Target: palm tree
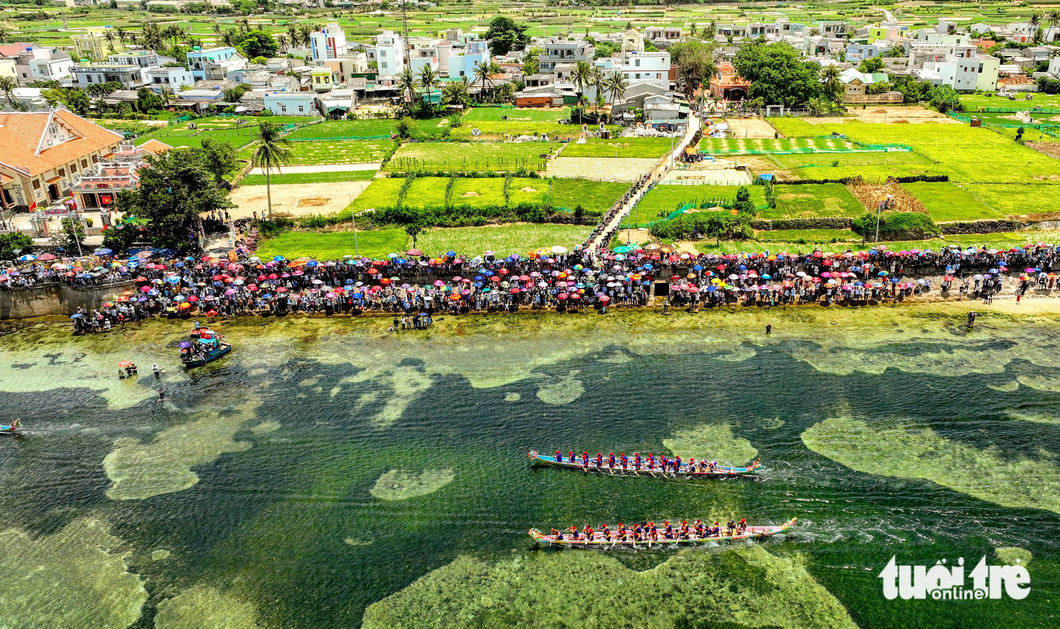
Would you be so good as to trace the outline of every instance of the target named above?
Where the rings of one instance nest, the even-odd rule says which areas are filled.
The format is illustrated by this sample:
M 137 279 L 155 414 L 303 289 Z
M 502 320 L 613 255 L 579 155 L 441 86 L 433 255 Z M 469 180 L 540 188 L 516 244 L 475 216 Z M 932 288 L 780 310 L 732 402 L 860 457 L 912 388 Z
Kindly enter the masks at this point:
M 400 92 L 407 94 L 408 98 L 408 107 L 411 108 L 415 100 L 415 93 L 417 80 L 411 68 L 405 67 L 398 76 L 397 83 Z
M 460 105 L 465 107 L 470 104 L 469 79 L 465 76 L 456 81 L 450 81 L 445 84 L 442 89 L 442 102 L 446 105 Z
M 281 53 L 286 52 L 288 48 L 288 38 L 286 34 L 280 33 L 276 38 Z
M 288 37 L 291 42 L 292 46 L 298 46 L 300 39 L 300 34 L 297 26 L 293 21 L 287 25 L 287 33 Z
M 425 95 L 427 95 L 428 103 L 431 103 L 431 94 L 437 87 L 440 81 L 438 74 L 435 71 L 430 65 L 426 65 L 421 68 L 420 77 L 420 84 Z
M 303 46 L 308 46 L 311 42 L 311 37 L 313 32 L 313 28 L 307 24 L 302 24 L 299 29 L 300 39 Z
M 824 68 L 821 73 L 822 82 L 827 99 L 834 102 L 838 102 L 842 100 L 843 86 L 840 80 L 841 72 L 836 65 L 831 65 Z
M 272 220 L 271 191 L 270 173 L 273 168 L 280 172 L 280 167 L 289 164 L 291 152 L 290 141 L 281 136 L 280 125 L 261 120 L 256 135 L 257 147 L 252 156 L 252 165 L 263 169 L 266 176 L 268 211 L 269 219 Z
M 1054 27 L 1060 25 L 1060 11 L 1054 10 L 1046 14 L 1046 19 L 1049 24 Z
M 484 100 L 487 92 L 488 86 L 492 86 L 493 82 L 491 76 L 494 72 L 497 65 L 488 60 L 477 65 L 474 70 L 474 81 L 477 82 L 481 81 L 480 100 Z
M 594 66 L 592 69 L 588 85 L 593 88 L 595 93 L 594 104 L 594 111 L 598 119 L 599 108 L 603 102 L 603 85 L 605 77 L 601 69 Z
M 122 27 L 118 27 L 115 31 L 118 38 L 123 46 L 124 46 L 129 35 L 128 31 L 127 31 Z
M 582 123 L 581 109 L 583 102 L 583 95 L 585 88 L 590 82 L 592 74 L 592 66 L 584 60 L 577 61 L 571 74 L 571 79 L 576 88 L 579 107 L 579 123 Z
M 4 92 L 6 101 L 9 107 L 14 108 L 14 97 L 13 90 L 18 87 L 17 79 L 13 76 L 2 75 L 4 76 L 0 76 L 0 91 Z
M 10 32 L 8 28 L 5 24 L 0 23 L 0 43 L 7 43 L 9 36 Z
M 628 85 L 623 74 L 619 71 L 614 71 L 606 78 L 604 87 L 611 99 L 611 116 L 612 122 L 615 106 L 623 98 Z
M 222 29 L 221 24 L 219 21 L 213 23 L 212 28 L 213 32 L 217 34 L 220 34 Z
M 107 42 L 109 51 L 113 53 L 114 51 L 114 47 L 115 33 L 109 30 L 104 33 L 103 37 Z

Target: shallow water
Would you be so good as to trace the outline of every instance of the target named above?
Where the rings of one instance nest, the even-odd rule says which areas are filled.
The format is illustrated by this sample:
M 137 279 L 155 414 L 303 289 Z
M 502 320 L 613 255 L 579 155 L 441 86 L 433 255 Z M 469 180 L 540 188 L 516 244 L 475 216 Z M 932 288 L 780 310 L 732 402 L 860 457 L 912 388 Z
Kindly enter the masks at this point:
M 768 315 L 522 317 L 441 321 L 433 332 L 387 335 L 385 321 L 244 321 L 225 330 L 237 349 L 217 364 L 185 374 L 175 366 L 175 346 L 189 325 L 156 321 L 124 336 L 69 338 L 66 327 L 42 323 L 0 338 L 0 418 L 22 417 L 26 434 L 0 442 L 0 627 L 248 627 L 601 626 L 818 626 L 909 627 L 1058 626 L 1060 594 L 1060 321 L 984 317 L 972 333 L 960 327 L 960 313 L 909 311 L 804 311 L 773 317 L 774 335 L 760 335 Z M 684 551 L 561 552 L 532 549 L 526 529 L 585 523 L 734 518 L 769 524 L 799 517 L 790 534 L 746 548 L 702 547 Z M 877 575 L 893 554 L 903 564 L 1030 558 L 1031 595 L 1022 601 L 885 601 Z M 687 482 L 595 476 L 529 468 L 524 448 L 672 452 L 745 464 L 741 457 L 761 457 L 761 479 Z M 138 380 L 118 381 L 115 363 L 129 357 L 141 366 Z M 149 371 L 152 362 L 168 370 L 158 383 Z

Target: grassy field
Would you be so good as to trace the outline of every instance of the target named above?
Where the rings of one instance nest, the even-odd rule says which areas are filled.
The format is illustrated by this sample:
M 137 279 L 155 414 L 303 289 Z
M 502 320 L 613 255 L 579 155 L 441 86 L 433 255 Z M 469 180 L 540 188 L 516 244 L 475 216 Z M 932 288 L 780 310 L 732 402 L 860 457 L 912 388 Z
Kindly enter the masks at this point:
M 922 124 L 870 124 L 855 122 L 843 124 L 811 125 L 803 121 L 789 118 L 779 118 L 772 120 L 784 134 L 821 135 L 834 131 L 848 135 L 854 141 L 865 143 L 902 144 L 912 146 L 917 153 L 936 163 L 938 171 L 959 183 L 1029 183 L 1052 177 L 1060 177 L 1060 161 L 1008 140 L 1002 136 L 989 130 L 960 125 Z
M 862 238 L 850 230 L 826 229 L 810 229 L 808 230 L 786 230 L 760 231 L 756 232 L 756 240 L 760 242 L 769 243 L 779 242 L 800 244 L 805 243 L 859 242 Z
M 628 189 L 625 185 L 584 180 L 513 178 L 509 190 L 510 205 L 529 204 L 543 204 L 550 194 L 554 207 L 572 210 L 580 204 L 588 215 L 597 215 L 603 212 Z M 457 178 L 453 184 L 451 203 L 452 207 L 482 207 L 504 205 L 504 178 Z M 410 185 L 404 200 L 405 205 L 415 208 L 444 206 L 448 177 L 417 177 Z M 405 178 L 393 177 L 376 179 L 352 204 L 353 211 L 394 206 Z
M 292 142 L 290 146 L 291 152 L 291 165 L 351 164 L 380 162 L 393 150 L 394 142 L 390 140 L 332 140 L 330 141 L 306 141 Z
M 465 123 L 469 122 L 502 121 L 502 116 L 507 116 L 509 123 L 513 125 L 524 122 L 556 122 L 570 117 L 571 111 L 569 107 L 554 109 L 495 107 L 473 107 L 464 113 L 462 117 Z
M 413 143 L 402 145 L 384 168 L 390 171 L 455 171 L 459 172 L 481 171 L 544 170 L 546 161 L 540 156 L 555 148 L 557 144 L 540 142 L 518 143 L 486 142 L 469 143 L 461 142 L 442 143 Z
M 966 112 L 975 112 L 979 108 L 996 108 L 1026 111 L 1036 107 L 1060 109 L 1060 95 L 1051 95 L 1034 93 L 1031 101 L 1023 100 L 1019 96 L 1015 101 L 1007 98 L 982 94 L 966 94 L 960 95 L 960 101 L 964 105 Z
M 592 228 L 585 226 L 538 224 L 513 224 L 509 225 L 457 228 L 434 228 L 425 230 L 417 239 L 416 246 L 429 255 L 438 255 L 450 250 L 470 255 L 479 255 L 490 249 L 500 256 L 506 256 L 514 253 L 523 254 L 541 247 L 560 245 L 570 248 L 582 243 Z M 282 255 L 290 259 L 306 255 L 321 260 L 338 258 L 355 252 L 353 232 L 306 233 L 302 232 L 289 232 L 263 243 L 256 253 L 263 258 Z M 382 257 L 392 252 L 400 253 L 411 247 L 412 243 L 403 229 L 357 231 L 357 246 L 360 254 L 372 257 Z
M 954 184 L 945 182 L 915 182 L 901 185 L 919 199 L 924 205 L 932 219 L 938 222 L 1005 218 L 1002 213 L 986 205 L 966 190 Z
M 270 178 L 272 184 L 280 185 L 324 183 L 351 181 L 363 181 L 370 180 L 375 176 L 377 171 L 371 170 L 359 171 L 322 172 L 316 173 L 273 173 Z M 248 175 L 241 180 L 240 186 L 266 185 L 266 175 Z
M 662 219 L 686 203 L 695 203 L 697 207 L 703 204 L 732 206 L 739 186 L 683 185 L 660 185 L 649 191 L 636 206 L 630 220 L 632 224 L 644 224 Z M 766 203 L 763 186 L 748 186 L 752 201 L 758 209 L 766 207 Z
M 381 136 L 389 138 L 393 133 L 393 127 L 396 121 L 389 119 L 371 119 L 369 120 L 346 120 L 326 121 L 297 129 L 285 137 L 289 139 L 324 139 L 347 138 L 377 138 Z
M 839 154 L 795 154 L 770 156 L 770 158 L 780 169 L 789 171 L 796 177 L 803 179 L 839 179 L 860 176 L 867 181 L 883 182 L 889 177 L 942 174 L 941 169 L 932 161 L 914 152 L 860 152 Z
M 562 155 L 566 157 L 636 158 L 659 158 L 670 152 L 673 142 L 668 138 L 619 138 L 607 140 L 601 139 L 588 139 L 584 144 L 570 143 L 564 149 Z
M 554 206 L 573 210 L 580 205 L 590 214 L 599 214 L 605 211 L 630 188 L 624 183 L 599 182 L 577 179 L 551 179 L 551 197 Z M 533 187 L 548 185 L 545 180 L 533 180 L 537 182 L 529 185 Z
M 1048 213 L 1056 213 L 1060 208 L 1060 184 L 1037 183 L 1036 184 L 1012 185 L 975 184 L 966 186 L 967 191 L 977 199 L 1005 216 L 1021 216 Z
M 946 246 L 956 245 L 964 248 L 970 246 L 992 248 L 1008 248 L 1040 242 L 1060 244 L 1060 231 L 1033 231 L 1011 232 L 977 235 L 955 235 L 944 238 L 919 241 L 897 241 L 880 243 L 892 251 L 898 251 L 915 249 L 938 251 Z M 807 243 L 791 242 L 770 242 L 768 248 L 770 252 L 797 252 L 808 253 L 816 248 L 826 252 L 844 252 L 848 250 L 867 250 L 875 245 L 871 242 L 863 244 L 855 238 L 853 242 L 826 242 L 814 243 L 807 239 Z M 727 253 L 756 252 L 763 248 L 759 241 L 723 241 L 718 246 L 714 240 L 694 242 L 695 249 L 703 253 Z M 798 230 L 794 233 L 814 232 L 822 230 Z M 762 232 L 771 234 L 780 232 Z
M 830 217 L 855 217 L 865 213 L 865 208 L 850 192 L 843 184 L 821 184 L 819 185 L 779 185 L 774 187 L 777 208 L 766 208 L 759 210 L 759 217 L 765 219 L 776 219 Z
M 547 136 L 549 140 L 568 140 L 580 138 L 583 126 L 575 124 L 562 124 L 551 122 L 517 121 L 513 122 L 492 121 L 470 122 L 465 119 L 461 127 L 451 130 L 452 139 L 486 141 L 491 141 L 504 139 L 505 135 L 512 136 L 526 135 Z M 617 126 L 608 126 L 613 134 L 617 135 L 622 129 Z M 474 129 L 479 129 L 480 135 L 474 136 Z
M 807 138 L 797 137 L 776 139 L 766 138 L 703 138 L 699 144 L 699 149 L 714 155 L 732 155 L 762 153 L 789 152 L 803 152 L 807 153 L 822 152 L 849 152 L 858 148 L 855 143 L 839 138 L 823 138 L 815 137 Z

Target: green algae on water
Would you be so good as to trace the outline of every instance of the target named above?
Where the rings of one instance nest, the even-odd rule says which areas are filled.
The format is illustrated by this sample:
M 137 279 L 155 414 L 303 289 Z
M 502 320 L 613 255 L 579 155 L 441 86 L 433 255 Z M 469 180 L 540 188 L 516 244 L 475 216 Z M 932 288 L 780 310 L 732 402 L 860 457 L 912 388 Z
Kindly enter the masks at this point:
M 842 605 L 810 576 L 800 559 L 774 556 L 757 544 L 710 550 L 684 550 L 643 573 L 628 568 L 615 558 L 597 552 L 537 553 L 491 564 L 466 555 L 418 580 L 409 587 L 367 608 L 362 625 L 366 629 L 388 629 L 392 627 L 447 628 L 510 626 L 547 629 L 561 626 L 570 628 L 629 627 L 660 628 L 710 624 L 796 629 L 856 627 Z
M 374 497 L 389 501 L 400 501 L 434 493 L 450 483 L 455 479 L 455 472 L 448 468 L 432 470 L 426 470 L 421 473 L 417 473 L 404 470 L 391 470 L 379 477 L 370 492 Z
M 693 457 L 699 460 L 715 460 L 732 465 L 741 465 L 753 459 L 757 454 L 757 450 L 744 438 L 734 437 L 729 423 L 707 424 L 676 432 L 673 437 L 663 440 L 663 445 L 675 455 L 686 461 Z
M 115 449 L 103 459 L 103 467 L 112 483 L 106 495 L 114 500 L 140 500 L 159 495 L 187 490 L 199 482 L 199 476 L 192 471 L 193 467 L 215 461 L 221 454 L 245 451 L 251 447 L 252 443 L 233 439 L 246 422 L 252 420 L 257 402 L 232 413 L 208 412 L 197 414 L 197 420 L 163 430 L 148 443 L 132 438 L 122 438 L 115 441 Z
M 57 533 L 35 540 L 21 530 L 9 529 L 0 533 L 0 623 L 4 628 L 75 627 L 82 629 L 106 629 L 129 626 L 136 621 L 148 596 L 140 576 L 127 570 L 124 554 L 117 552 L 123 541 L 107 533 L 104 523 L 94 519 L 80 519 L 72 522 Z
M 902 425 L 888 426 L 874 425 L 848 417 L 826 419 L 802 433 L 802 441 L 811 450 L 860 472 L 885 476 L 928 480 L 962 493 L 1006 507 L 1044 509 L 1060 513 L 1060 469 L 1052 459 L 1044 454 L 1041 460 L 1007 458 L 994 448 L 980 449 L 944 438 L 929 429 Z
M 1000 561 L 1007 565 L 1018 565 L 1027 566 L 1033 558 L 1032 553 L 1028 550 L 1016 547 L 1000 547 L 995 549 L 995 553 Z
M 562 405 L 574 402 L 586 391 L 581 381 L 574 377 L 580 372 L 574 370 L 568 375 L 550 380 L 539 386 L 536 396 L 548 405 Z
M 516 392 L 510 392 L 505 395 L 504 401 L 509 402 L 515 402 L 521 400 L 521 395 Z
M 155 622 L 155 629 L 260 629 L 257 623 L 255 607 L 234 596 L 203 585 L 197 585 L 172 598 L 159 602 Z
M 152 551 L 151 556 L 152 561 L 162 561 L 168 559 L 171 555 L 171 551 L 163 549 Z

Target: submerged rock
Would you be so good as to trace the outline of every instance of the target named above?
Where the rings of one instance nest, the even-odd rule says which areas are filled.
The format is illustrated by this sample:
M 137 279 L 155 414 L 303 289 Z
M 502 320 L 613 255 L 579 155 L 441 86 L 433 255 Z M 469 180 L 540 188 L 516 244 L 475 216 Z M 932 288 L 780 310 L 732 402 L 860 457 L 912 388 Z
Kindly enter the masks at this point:
M 377 480 L 370 493 L 377 498 L 389 501 L 399 501 L 434 493 L 453 481 L 455 477 L 454 471 L 447 468 L 434 470 L 425 470 L 422 474 L 403 470 L 392 470 L 385 473 Z

